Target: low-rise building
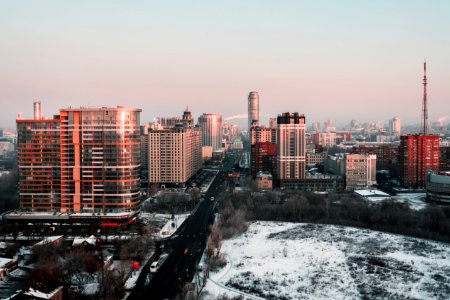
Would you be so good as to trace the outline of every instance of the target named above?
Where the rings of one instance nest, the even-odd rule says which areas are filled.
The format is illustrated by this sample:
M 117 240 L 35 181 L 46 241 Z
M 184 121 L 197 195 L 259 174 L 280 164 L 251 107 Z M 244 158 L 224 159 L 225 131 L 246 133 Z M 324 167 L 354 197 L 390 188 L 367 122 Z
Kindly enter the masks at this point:
M 273 187 L 273 178 L 271 174 L 266 172 L 258 172 L 257 176 L 256 177 L 257 186 L 259 190 L 271 190 Z
M 436 173 L 430 172 L 427 174 L 426 193 L 426 197 L 427 201 L 434 201 L 439 202 L 450 203 L 450 171 L 442 172 Z
M 366 189 L 372 185 L 376 184 L 376 155 L 352 154 L 347 154 L 345 157 L 345 165 L 346 187 L 346 191 L 351 191 L 359 189 Z

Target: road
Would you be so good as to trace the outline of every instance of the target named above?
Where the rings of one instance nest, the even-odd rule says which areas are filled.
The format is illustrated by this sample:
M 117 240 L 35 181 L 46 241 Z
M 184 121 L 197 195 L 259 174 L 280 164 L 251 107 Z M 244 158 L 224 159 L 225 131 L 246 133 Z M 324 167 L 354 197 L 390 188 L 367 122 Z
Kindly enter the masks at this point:
M 181 289 L 185 282 L 190 282 L 195 274 L 196 268 L 206 245 L 206 239 L 208 232 L 208 227 L 213 218 L 213 211 L 215 207 L 218 195 L 223 189 L 223 183 L 226 178 L 227 173 L 234 163 L 234 158 L 226 161 L 205 195 L 204 200 L 200 202 L 193 214 L 173 236 L 164 242 L 164 249 L 171 249 L 169 256 L 153 276 L 150 282 L 146 287 L 141 284 L 137 284 L 135 289 L 127 299 L 141 299 L 145 298 L 158 299 L 173 298 Z M 147 276 L 148 271 L 142 273 L 142 276 Z M 215 201 L 211 201 L 211 197 L 214 197 Z
M 192 216 L 186 221 L 184 226 L 171 238 L 164 242 L 164 249 L 171 249 L 171 253 L 153 277 L 149 285 L 145 287 L 139 287 L 132 293 L 128 299 L 141 299 L 147 297 L 154 299 L 159 299 L 172 298 L 181 287 L 184 282 L 189 282 L 194 275 L 196 265 L 202 254 L 205 244 L 208 226 L 211 220 L 212 212 L 216 202 L 209 199 L 216 196 L 222 177 L 219 173 L 205 196 L 205 200 L 201 201 Z

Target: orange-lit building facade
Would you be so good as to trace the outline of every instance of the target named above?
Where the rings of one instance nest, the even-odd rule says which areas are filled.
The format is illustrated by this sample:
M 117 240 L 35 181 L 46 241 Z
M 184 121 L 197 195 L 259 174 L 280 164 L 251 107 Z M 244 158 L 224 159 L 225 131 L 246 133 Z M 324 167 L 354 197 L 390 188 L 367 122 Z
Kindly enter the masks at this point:
M 139 185 L 140 159 L 140 110 L 121 107 L 114 108 L 69 108 L 60 110 L 60 115 L 51 120 L 36 119 L 30 120 L 17 119 L 18 136 L 20 206 L 22 210 L 69 213 L 120 213 L 133 211 L 140 200 Z
M 52 212 L 60 210 L 60 190 L 61 186 L 60 165 L 60 124 L 59 117 L 50 120 L 34 119 L 27 120 L 17 119 L 19 180 L 20 202 L 20 208 L 31 211 L 45 211 Z
M 413 135 L 409 135 L 407 136 L 401 136 L 400 141 L 399 153 L 400 175 L 400 182 L 403 187 L 412 188 L 425 188 L 426 184 L 426 174 L 427 170 L 439 171 L 440 163 L 440 145 L 439 136 Z

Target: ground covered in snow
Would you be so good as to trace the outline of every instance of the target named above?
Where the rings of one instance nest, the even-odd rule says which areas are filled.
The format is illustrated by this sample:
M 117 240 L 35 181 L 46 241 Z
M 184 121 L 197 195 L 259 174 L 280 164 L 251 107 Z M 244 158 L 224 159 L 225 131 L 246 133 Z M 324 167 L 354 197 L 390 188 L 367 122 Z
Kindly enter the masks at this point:
M 268 299 L 371 299 L 375 298 L 394 299 L 450 299 L 450 245 L 414 238 L 354 228 L 330 225 L 263 222 L 256 222 L 251 225 L 246 233 L 236 238 L 224 241 L 221 252 L 226 254 L 228 265 L 218 273 L 212 274 L 202 294 L 205 299 L 214 298 L 222 294 L 227 294 L 231 297 L 238 295 L 235 290 L 254 296 Z

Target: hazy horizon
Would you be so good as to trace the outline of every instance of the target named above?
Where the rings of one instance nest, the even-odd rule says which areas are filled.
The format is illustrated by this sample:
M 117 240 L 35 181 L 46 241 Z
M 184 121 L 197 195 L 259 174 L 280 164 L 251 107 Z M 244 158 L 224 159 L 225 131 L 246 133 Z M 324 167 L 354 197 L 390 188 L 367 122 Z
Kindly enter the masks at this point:
M 51 117 L 60 108 L 71 106 L 125 106 L 142 108 L 141 124 L 160 116 L 180 116 L 187 104 L 196 118 L 203 112 L 217 112 L 226 117 L 247 113 L 247 96 L 250 91 L 258 91 L 260 96 L 260 112 L 266 124 L 267 118 L 286 111 L 304 113 L 308 122 L 332 119 L 336 125 L 348 124 L 352 118 L 364 122 L 386 121 L 397 115 L 402 121 L 402 125 L 420 123 L 422 92 L 423 60 L 427 58 L 429 113 L 430 122 L 450 115 L 450 55 L 450 2 L 398 1 L 282 1 L 224 1 L 174 1 L 166 2 L 126 1 L 65 2 L 55 1 L 15 1 L 3 4 L 0 13 L 0 29 L 2 66 L 0 70 L 0 98 L 3 104 L 0 113 L 0 127 L 14 127 L 17 113 L 23 112 L 24 117 L 32 118 L 32 101 L 41 100 L 44 115 Z

